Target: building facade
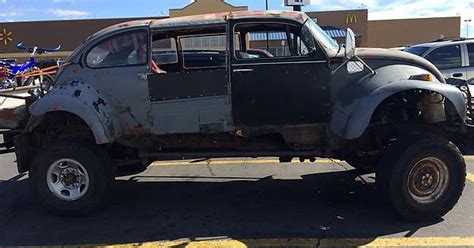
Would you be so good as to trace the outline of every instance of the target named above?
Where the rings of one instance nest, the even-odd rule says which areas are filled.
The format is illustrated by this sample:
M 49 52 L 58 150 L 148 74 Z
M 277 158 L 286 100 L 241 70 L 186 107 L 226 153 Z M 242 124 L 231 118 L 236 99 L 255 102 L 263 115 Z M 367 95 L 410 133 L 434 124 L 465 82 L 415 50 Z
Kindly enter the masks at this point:
M 357 45 L 365 47 L 380 47 L 384 48 L 407 45 L 430 41 L 446 37 L 460 37 L 460 17 L 428 18 L 416 19 L 386 20 L 368 21 L 368 9 L 357 9 L 355 10 L 307 12 L 308 16 L 316 20 L 324 30 L 340 43 L 344 42 L 347 27 L 355 32 Z M 0 58 L 23 58 L 29 56 L 15 47 L 17 43 L 22 42 L 26 45 L 34 45 L 40 47 L 53 47 L 62 46 L 61 52 L 47 55 L 44 57 L 64 57 L 71 53 L 79 44 L 89 36 L 99 30 L 108 26 L 122 22 L 139 19 L 160 18 L 168 17 L 143 17 L 141 18 L 127 18 L 57 21 L 16 22 L 0 23 Z M 234 6 L 227 3 L 223 0 L 196 0 L 190 4 L 180 9 L 170 9 L 170 17 L 175 17 L 209 13 L 247 10 L 248 6 Z M 277 34 L 273 34 L 271 43 L 276 44 L 272 49 L 276 52 L 285 52 L 285 45 L 281 40 L 277 40 Z M 255 42 L 262 42 L 261 37 L 250 37 Z M 201 46 L 209 46 L 201 41 L 189 41 L 193 44 L 200 42 Z M 217 40 L 212 42 L 223 42 Z

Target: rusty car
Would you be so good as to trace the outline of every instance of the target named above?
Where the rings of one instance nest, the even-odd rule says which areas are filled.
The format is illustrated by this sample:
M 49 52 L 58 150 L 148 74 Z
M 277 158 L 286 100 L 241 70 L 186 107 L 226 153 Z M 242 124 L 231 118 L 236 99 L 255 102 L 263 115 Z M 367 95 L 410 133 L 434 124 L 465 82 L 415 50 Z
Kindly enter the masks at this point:
M 9 132 L 4 132 L 6 148 L 15 150 L 19 172 L 28 172 L 34 195 L 49 209 L 62 214 L 83 214 L 101 208 L 120 169 L 129 166 L 144 167 L 157 160 L 239 157 L 278 157 L 282 163 L 296 158 L 314 160 L 317 156 L 344 160 L 361 171 L 376 173 L 376 183 L 381 195 L 403 219 L 422 220 L 439 218 L 451 210 L 461 196 L 465 183 L 466 164 L 458 147 L 469 128 L 465 93 L 448 84 L 438 69 L 425 59 L 407 53 L 383 49 L 356 48 L 354 32 L 347 30 L 346 45 L 339 45 L 324 32 L 313 19 L 300 12 L 256 11 L 242 11 L 155 20 L 141 20 L 114 25 L 92 35 L 76 49 L 59 69 L 53 88 L 48 92 L 33 94 L 23 107 L 11 116 L 0 115 L 0 125 L 9 119 Z

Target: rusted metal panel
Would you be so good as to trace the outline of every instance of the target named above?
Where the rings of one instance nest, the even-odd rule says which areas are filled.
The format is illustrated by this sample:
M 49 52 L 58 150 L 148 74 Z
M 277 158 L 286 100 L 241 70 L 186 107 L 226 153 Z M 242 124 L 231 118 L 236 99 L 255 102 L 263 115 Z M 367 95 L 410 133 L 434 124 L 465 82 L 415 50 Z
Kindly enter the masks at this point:
M 153 133 L 157 135 L 179 133 L 205 133 L 226 132 L 233 131 L 234 127 L 232 122 L 231 109 L 231 101 L 229 95 L 222 96 L 195 98 L 180 100 L 176 100 L 152 102 L 151 107 L 153 119 Z
M 225 12 L 209 14 L 190 16 L 157 20 L 152 21 L 150 25 L 152 29 L 153 28 L 159 28 L 163 29 L 168 28 L 174 28 L 190 26 L 220 24 L 225 23 L 229 20 L 233 19 L 258 18 L 276 18 L 292 20 L 302 23 L 308 18 L 306 14 L 301 12 L 279 11 L 237 11 L 235 12 Z
M 110 143 L 114 142 L 122 133 L 118 117 L 112 106 L 112 103 L 101 93 L 89 84 L 79 81 L 72 81 L 56 87 L 43 97 L 31 105 L 29 109 L 30 113 L 34 116 L 38 116 L 55 111 L 64 111 L 69 112 L 78 116 L 87 123 L 94 135 L 97 144 Z

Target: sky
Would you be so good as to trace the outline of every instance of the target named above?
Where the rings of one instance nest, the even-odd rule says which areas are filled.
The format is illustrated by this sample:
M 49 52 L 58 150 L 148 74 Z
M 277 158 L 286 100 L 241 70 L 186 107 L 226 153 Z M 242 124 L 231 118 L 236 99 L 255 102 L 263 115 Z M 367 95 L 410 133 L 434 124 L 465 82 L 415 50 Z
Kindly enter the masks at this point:
M 190 0 L 84 0 L 0 0 L 0 22 L 48 20 L 82 19 L 103 18 L 157 16 L 167 16 L 169 8 L 181 8 L 190 3 Z M 310 5 L 303 8 L 303 10 L 310 11 L 342 10 L 364 8 L 369 9 L 369 20 L 426 17 L 457 16 L 461 16 L 461 36 L 466 36 L 467 30 L 466 19 L 471 19 L 469 26 L 469 37 L 474 37 L 474 0 L 312 0 Z M 265 0 L 228 0 L 227 2 L 234 5 L 246 5 L 252 10 L 265 9 Z M 283 6 L 283 0 L 269 0 L 270 9 L 279 9 L 283 10 L 288 8 Z

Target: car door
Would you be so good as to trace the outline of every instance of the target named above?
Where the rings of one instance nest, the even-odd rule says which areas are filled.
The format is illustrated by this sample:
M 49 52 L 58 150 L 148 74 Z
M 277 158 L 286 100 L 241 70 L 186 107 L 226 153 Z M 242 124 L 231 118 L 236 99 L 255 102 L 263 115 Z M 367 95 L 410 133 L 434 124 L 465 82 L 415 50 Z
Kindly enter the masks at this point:
M 159 135 L 165 134 L 188 133 L 217 133 L 233 130 L 231 114 L 231 106 L 230 95 L 228 91 L 228 79 L 225 25 L 221 33 L 210 33 L 192 34 L 191 30 L 175 31 L 178 35 L 170 37 L 168 33 L 157 33 L 153 35 L 152 47 L 153 59 L 156 63 L 156 70 L 149 77 L 151 112 L 153 125 L 152 132 Z
M 448 45 L 436 48 L 432 50 L 426 55 L 424 57 L 435 65 L 442 73 L 446 78 L 451 78 L 466 79 L 467 75 L 466 62 L 462 54 L 463 47 L 462 44 L 457 44 L 453 45 Z
M 329 71 L 324 53 L 318 48 L 314 39 L 306 29 L 293 23 L 271 22 L 241 22 L 234 24 L 234 36 L 239 38 L 234 39 L 231 76 L 232 82 L 232 94 L 233 120 L 236 127 L 251 126 L 278 126 L 308 124 L 327 121 L 329 117 L 328 113 L 329 93 Z M 236 40 L 240 40 L 238 45 Z
M 128 31 L 122 31 L 103 39 L 92 45 L 82 60 L 86 69 L 81 70 L 80 78 L 83 78 L 86 83 L 93 79 L 95 88 L 107 97 L 108 101 L 118 113 L 124 134 L 134 134 L 138 131 L 143 132 L 151 129 L 149 111 L 150 113 L 150 105 L 148 99 L 148 83 L 143 77 L 144 72 L 147 71 L 148 59 L 148 29 L 142 28 Z M 107 104 L 102 100 L 97 98 L 97 104 Z

